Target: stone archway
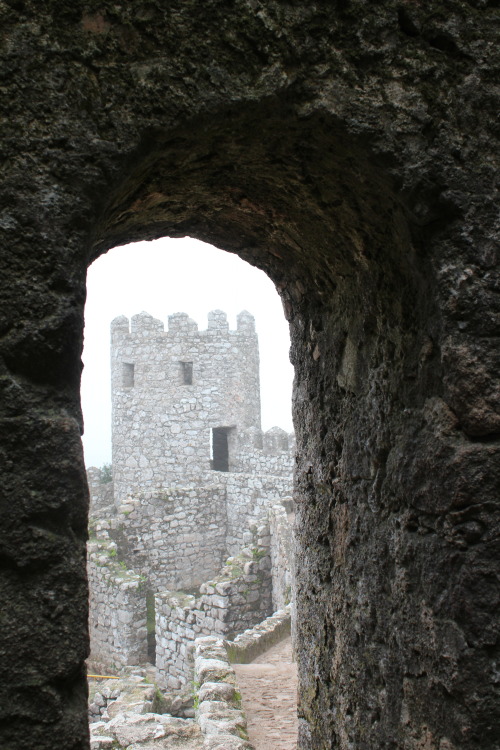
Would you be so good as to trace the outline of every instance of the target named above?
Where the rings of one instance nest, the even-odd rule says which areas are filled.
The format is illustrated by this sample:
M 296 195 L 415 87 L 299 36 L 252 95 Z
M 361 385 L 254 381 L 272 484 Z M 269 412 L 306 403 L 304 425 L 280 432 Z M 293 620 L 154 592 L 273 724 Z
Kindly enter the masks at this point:
M 27 0 L 3 8 L 5 68 L 10 93 L 2 224 L 8 238 L 2 258 L 2 452 L 6 474 L 2 530 L 2 595 L 11 604 L 2 627 L 9 689 L 0 702 L 7 718 L 0 732 L 3 747 L 86 748 L 84 660 L 86 653 L 84 546 L 86 531 L 86 491 L 78 434 L 81 421 L 78 398 L 85 267 L 97 254 L 125 241 L 190 234 L 226 249 L 263 268 L 278 286 L 290 324 L 296 377 L 294 403 L 299 452 L 296 478 L 299 522 L 298 591 L 301 748 L 480 748 L 498 735 L 494 694 L 496 564 L 493 533 L 498 417 L 494 402 L 493 204 L 491 167 L 493 103 L 486 55 L 496 53 L 492 8 L 455 1 L 444 12 L 439 3 L 300 3 L 213 2 L 62 4 L 41 10 Z

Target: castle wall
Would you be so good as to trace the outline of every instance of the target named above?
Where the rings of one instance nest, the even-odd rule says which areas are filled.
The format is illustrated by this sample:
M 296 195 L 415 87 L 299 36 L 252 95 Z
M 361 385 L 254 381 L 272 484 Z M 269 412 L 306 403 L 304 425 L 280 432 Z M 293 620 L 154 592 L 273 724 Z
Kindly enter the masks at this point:
M 200 635 L 215 635 L 230 638 L 251 628 L 268 616 L 288 603 L 291 587 L 291 540 L 293 515 L 284 509 L 291 509 L 291 499 L 286 498 L 268 510 L 269 519 L 253 525 L 245 534 L 245 549 L 239 555 L 229 558 L 222 570 L 200 586 L 200 595 L 193 596 L 180 591 L 162 591 L 155 596 L 156 665 L 160 683 L 175 690 L 192 678 L 192 641 Z M 131 524 L 144 506 L 139 505 L 133 510 L 124 508 L 113 517 L 96 521 L 95 528 L 99 537 L 90 543 L 88 570 L 91 594 L 91 659 L 110 666 L 145 662 L 147 650 L 146 617 L 146 589 L 153 585 L 162 587 L 161 564 L 141 567 L 141 556 L 130 549 L 124 541 L 122 514 Z M 153 552 L 169 552 L 168 536 L 160 536 L 156 541 L 154 530 L 151 538 L 143 539 L 144 547 L 151 547 Z M 188 507 L 187 499 L 196 495 L 187 490 L 176 495 L 182 509 Z M 192 564 L 198 576 L 208 577 L 206 563 L 199 557 L 199 564 Z M 153 546 L 160 539 L 164 540 L 161 545 Z M 168 498 L 161 498 L 162 502 L 168 505 Z M 192 518 L 187 522 L 193 526 Z
M 121 560 L 146 581 L 148 590 L 164 592 L 157 595 L 157 667 L 170 688 L 181 684 L 192 670 L 189 645 L 198 634 L 236 634 L 262 620 L 272 609 L 272 588 L 280 591 L 277 601 L 285 601 L 288 582 L 283 542 L 272 542 L 279 580 L 272 580 L 268 510 L 279 498 L 291 494 L 295 437 L 276 427 L 264 433 L 260 430 L 260 413 L 258 348 L 253 319 L 247 312 L 239 314 L 237 331 L 229 331 L 225 314 L 218 311 L 210 313 L 208 330 L 200 331 L 184 312 L 170 316 L 167 333 L 161 322 L 142 312 L 130 321 L 121 316 L 112 322 L 113 485 L 101 485 L 101 471 L 93 469 L 88 472 L 98 533 L 116 542 Z M 108 623 L 110 619 L 103 599 L 95 596 L 92 606 L 102 611 L 94 616 Z M 237 555 L 243 549 L 246 556 L 218 575 L 227 554 Z M 208 579 L 214 579 L 200 587 L 201 597 L 190 597 L 187 593 Z M 93 572 L 99 590 L 101 579 Z M 102 651 L 107 646 L 103 636 Z
M 189 488 L 176 487 L 159 491 L 144 491 L 137 495 L 128 497 L 116 510 L 116 515 L 100 525 L 101 529 L 108 530 L 111 537 L 118 543 L 121 557 L 138 573 L 147 578 L 155 591 L 163 588 L 188 589 L 199 586 L 208 576 L 214 575 L 219 571 L 226 554 L 226 499 L 224 486 L 215 484 Z
M 102 483 L 102 479 L 101 470 L 95 467 L 89 467 L 87 470 L 87 480 L 89 487 L 90 507 L 89 509 L 91 517 L 96 517 L 101 514 L 106 513 L 108 508 L 112 506 L 114 502 L 114 486 L 113 482 Z
M 278 427 L 274 427 L 264 432 L 252 428 L 239 432 L 237 437 L 238 441 L 237 462 L 232 470 L 236 472 L 281 476 L 290 479 L 293 475 L 295 456 L 295 438 L 294 433 L 289 433 Z
M 226 439 L 229 456 L 227 469 L 231 470 L 238 462 L 236 432 L 250 428 L 260 429 L 260 396 L 258 347 L 253 318 L 247 312 L 239 313 L 236 332 L 229 330 L 225 313 L 214 311 L 209 313 L 207 330 L 199 331 L 195 322 L 182 313 L 169 316 L 169 331 L 164 331 L 163 323 L 144 313 L 132 317 L 130 329 L 128 320 L 122 316 L 112 322 L 112 400 L 113 466 L 116 502 L 122 503 L 124 498 L 144 489 L 161 490 L 175 482 L 185 486 L 186 480 L 197 477 L 211 468 L 214 428 L 224 428 L 222 440 Z
M 292 480 L 291 476 L 286 477 L 263 475 L 257 473 L 239 474 L 222 474 L 222 480 L 225 484 L 227 496 L 227 532 L 226 545 L 229 554 L 237 554 L 241 548 L 250 544 L 249 527 L 260 523 L 267 518 L 268 508 L 282 497 L 290 496 L 292 489 Z
M 177 690 L 193 678 L 193 660 L 192 656 L 195 638 L 205 635 L 230 638 L 257 624 L 272 613 L 272 584 L 269 546 L 263 547 L 258 544 L 268 540 L 259 538 L 253 555 L 242 555 L 228 560 L 220 575 L 200 587 L 200 596 L 185 595 L 179 592 L 165 591 L 155 595 L 156 649 L 156 674 L 159 684 Z
M 89 629 L 90 633 L 90 659 L 109 668 L 147 663 L 146 594 L 145 580 L 140 576 L 129 570 L 117 557 L 115 544 L 102 539 L 89 541 L 87 572 L 89 581 L 90 601 Z

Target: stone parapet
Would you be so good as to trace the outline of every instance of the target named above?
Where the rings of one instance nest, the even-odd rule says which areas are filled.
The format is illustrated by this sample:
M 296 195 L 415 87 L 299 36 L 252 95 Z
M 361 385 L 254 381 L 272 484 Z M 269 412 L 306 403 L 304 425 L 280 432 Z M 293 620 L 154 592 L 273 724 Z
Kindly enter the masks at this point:
M 205 737 L 204 750 L 255 750 L 254 746 L 248 742 L 247 725 L 245 715 L 241 708 L 241 697 L 237 689 L 235 673 L 231 666 L 222 640 L 212 636 L 199 638 L 195 640 L 194 681 L 196 693 L 195 701 L 197 706 L 196 717 L 202 733 Z
M 91 540 L 88 545 L 88 573 L 90 593 L 90 617 L 89 624 L 90 634 L 91 660 L 109 667 L 147 663 L 146 594 L 145 579 L 131 570 L 117 558 L 116 544 L 106 540 Z
M 284 609 L 278 611 L 252 628 L 246 630 L 235 637 L 232 641 L 228 640 L 224 641 L 230 663 L 249 663 L 265 652 L 272 646 L 289 636 L 291 632 L 291 620 L 292 616 L 291 605 L 287 605 Z
M 199 586 L 206 578 L 217 574 L 225 558 L 227 518 L 225 488 L 219 484 L 214 483 L 207 486 L 189 487 L 167 487 L 162 490 L 147 490 L 125 497 L 114 516 L 108 520 L 108 534 L 118 543 L 121 555 L 134 570 L 148 578 L 153 589 L 189 589 Z
M 219 576 L 201 586 L 199 597 L 178 592 L 165 591 L 155 595 L 156 640 L 156 665 L 158 682 L 167 688 L 178 689 L 192 679 L 192 650 L 194 641 L 197 637 L 206 635 L 230 638 L 259 622 L 271 612 L 271 576 L 269 550 L 257 547 L 252 554 L 229 559 Z

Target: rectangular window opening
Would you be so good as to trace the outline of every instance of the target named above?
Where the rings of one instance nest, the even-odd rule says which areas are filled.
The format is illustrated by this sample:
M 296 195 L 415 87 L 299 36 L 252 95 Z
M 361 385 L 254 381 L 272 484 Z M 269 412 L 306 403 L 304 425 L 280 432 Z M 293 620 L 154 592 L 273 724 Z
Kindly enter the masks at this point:
M 185 385 L 193 385 L 193 362 L 181 362 L 182 383 Z
M 230 428 L 224 427 L 217 428 L 213 428 L 211 432 L 211 470 L 227 472 L 229 471 L 229 453 L 228 436 Z
M 134 364 L 130 363 L 122 363 L 122 381 L 123 387 L 134 387 Z

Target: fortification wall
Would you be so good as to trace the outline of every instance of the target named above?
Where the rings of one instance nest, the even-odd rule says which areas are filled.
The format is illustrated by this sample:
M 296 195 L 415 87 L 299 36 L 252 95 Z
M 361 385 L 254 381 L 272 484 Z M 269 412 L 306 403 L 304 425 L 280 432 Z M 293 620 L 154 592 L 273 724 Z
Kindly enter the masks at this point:
M 111 325 L 113 465 L 116 501 L 121 503 L 125 497 L 146 488 L 159 490 L 174 480 L 183 485 L 189 479 L 207 471 L 224 450 L 217 441 L 225 442 L 229 471 L 237 460 L 236 429 L 260 428 L 260 397 L 258 345 L 253 317 L 244 311 L 237 317 L 237 331 L 229 331 L 226 315 L 219 310 L 208 314 L 208 329 L 200 331 L 195 323 L 184 312 L 169 316 L 168 332 L 164 330 L 163 323 L 144 312 L 132 317 L 130 328 L 128 318 L 118 317 Z M 213 429 L 222 431 L 214 436 Z
M 287 498 L 270 508 L 262 504 L 263 519 L 251 521 L 242 535 L 243 551 L 229 559 L 220 573 L 220 560 L 225 542 L 225 531 L 217 521 L 216 507 L 224 515 L 226 486 L 222 485 L 208 488 L 173 490 L 168 497 L 154 494 L 123 506 L 110 517 L 97 520 L 93 526 L 100 539 L 93 540 L 89 548 L 89 577 L 91 592 L 91 616 L 92 658 L 107 664 L 140 663 L 146 659 L 146 590 L 165 588 L 164 581 L 186 581 L 192 589 L 203 577 L 198 596 L 170 590 L 155 595 L 156 647 L 156 663 L 160 682 L 171 689 L 179 688 L 192 677 L 191 645 L 198 635 L 215 635 L 231 638 L 260 622 L 290 600 L 292 527 L 291 499 Z M 236 475 L 248 482 L 250 478 L 244 475 Z M 213 552 L 220 545 L 218 556 Z
M 285 602 L 289 588 L 283 542 L 271 540 L 267 510 L 292 490 L 294 437 L 277 427 L 263 433 L 260 427 L 259 357 L 253 317 L 244 311 L 237 318 L 237 331 L 229 331 L 225 314 L 215 310 L 208 315 L 208 329 L 202 332 L 184 312 L 169 316 L 169 328 L 146 313 L 112 322 L 113 484 L 101 485 L 101 471 L 89 469 L 89 483 L 93 497 L 92 513 L 99 518 L 93 526 L 100 535 L 116 543 L 121 561 L 148 584 L 143 588 L 164 593 L 157 596 L 157 667 L 168 687 L 178 687 L 191 672 L 189 645 L 198 634 L 231 636 L 261 621 L 272 609 L 272 589 L 279 604 Z M 91 586 L 97 585 L 92 603 L 97 621 L 112 623 L 104 588 L 117 577 L 92 568 Z M 245 557 L 236 559 L 218 575 L 227 554 L 238 555 L 243 548 Z M 103 654 L 108 647 L 105 635 L 98 629 Z M 191 597 L 184 592 L 200 587 L 201 596 Z M 278 572 L 271 571 L 271 544 Z M 284 527 L 276 526 L 276 533 L 284 534 Z
M 226 640 L 224 643 L 230 663 L 249 663 L 265 652 L 274 645 L 291 635 L 292 608 L 290 604 L 276 611 L 271 615 L 253 627 L 239 634 L 232 640 Z
M 193 660 L 192 655 L 195 638 L 205 635 L 230 638 L 260 622 L 272 613 L 272 584 L 269 546 L 254 548 L 254 554 L 244 555 L 229 559 L 218 577 L 200 586 L 200 596 L 186 595 L 181 592 L 165 591 L 155 595 L 156 640 L 156 660 L 157 680 L 159 684 L 177 690 L 193 678 Z
M 146 593 L 145 581 L 141 576 L 128 569 L 118 558 L 115 543 L 101 539 L 90 541 L 88 545 L 88 561 L 87 568 L 90 592 L 90 612 L 89 619 L 90 641 L 90 660 L 109 667 L 142 664 L 147 662 Z
M 189 589 L 199 586 L 208 576 L 215 575 L 220 569 L 226 554 L 226 542 L 227 524 L 225 487 L 214 483 L 209 486 L 193 488 L 174 487 L 167 490 L 143 492 L 136 496 L 130 496 L 117 508 L 115 516 L 99 522 L 99 532 L 106 531 L 118 544 L 121 558 L 139 574 L 147 578 L 155 591 L 162 588 Z
M 221 480 L 224 484 L 226 489 L 227 505 L 227 530 L 226 545 L 229 554 L 233 555 L 238 553 L 242 548 L 252 544 L 252 537 L 249 529 L 257 526 L 267 520 L 268 508 L 282 498 L 290 495 L 293 489 L 291 475 L 285 477 L 244 473 L 238 474 L 229 473 L 221 476 Z
M 108 512 L 107 509 L 114 504 L 114 486 L 113 482 L 102 482 L 102 470 L 95 467 L 89 467 L 86 472 L 89 489 L 90 506 L 89 510 L 90 516 L 95 518 Z
M 289 433 L 278 427 L 274 427 L 264 432 L 253 428 L 238 432 L 237 436 L 238 446 L 237 454 L 238 458 L 233 470 L 236 472 L 280 476 L 290 479 L 293 475 L 296 445 L 294 433 Z

